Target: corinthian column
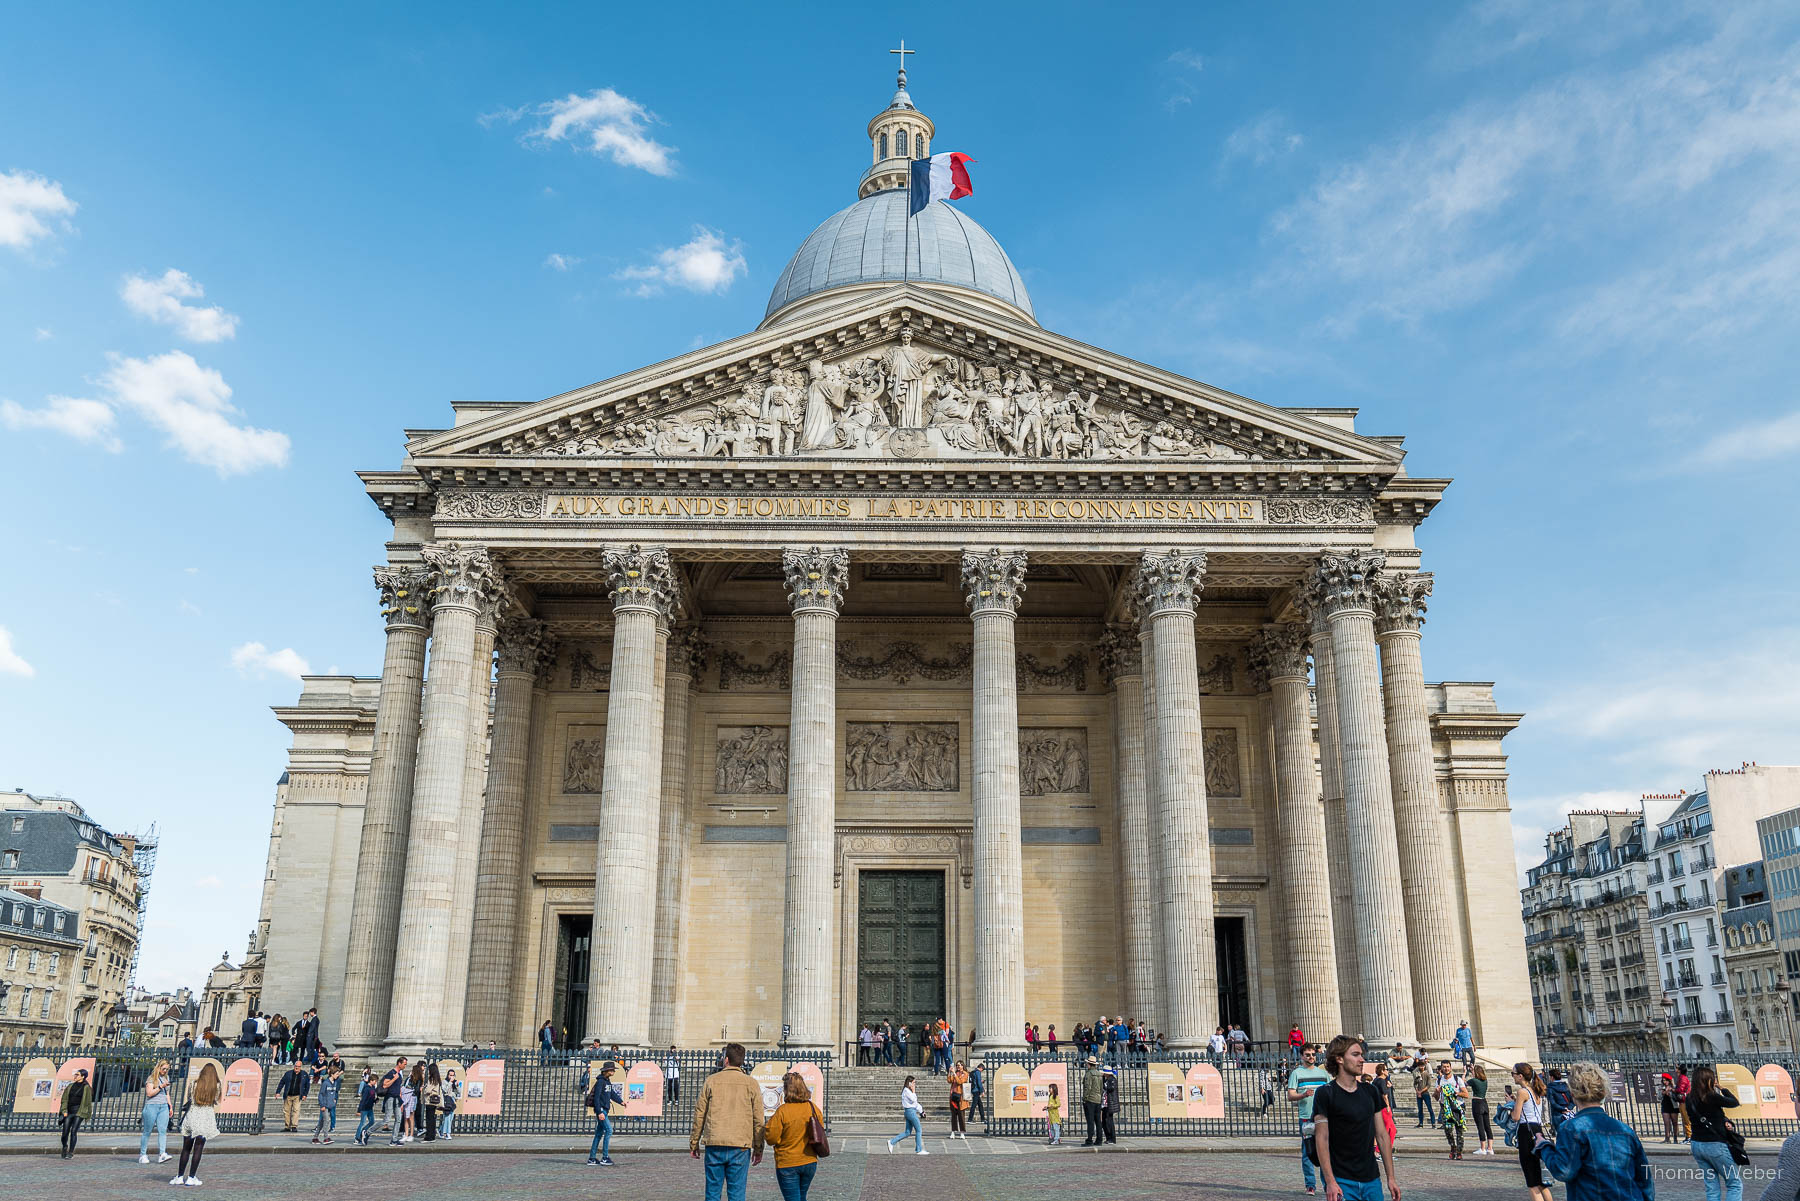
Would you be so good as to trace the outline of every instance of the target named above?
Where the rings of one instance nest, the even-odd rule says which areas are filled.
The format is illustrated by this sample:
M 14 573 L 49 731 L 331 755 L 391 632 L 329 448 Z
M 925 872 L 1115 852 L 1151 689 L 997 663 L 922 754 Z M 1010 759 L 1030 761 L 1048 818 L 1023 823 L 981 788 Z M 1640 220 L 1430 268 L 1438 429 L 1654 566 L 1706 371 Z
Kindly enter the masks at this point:
M 836 623 L 847 585 L 849 555 L 844 548 L 785 549 L 782 566 L 794 619 L 787 817 L 788 830 L 783 959 L 783 1022 L 789 1026 L 788 1045 L 799 1050 L 829 1049 L 832 1043 L 835 806 L 836 750 Z
M 1253 671 L 1261 675 L 1271 698 L 1277 789 L 1277 854 L 1285 915 L 1283 960 L 1288 978 L 1288 1007 L 1293 1019 L 1315 1039 L 1324 1039 L 1340 1020 L 1337 955 L 1334 940 L 1325 816 L 1314 774 L 1307 663 L 1308 641 L 1306 629 L 1298 624 L 1266 625 L 1253 645 Z
M 1420 648 L 1426 598 L 1432 589 L 1430 575 L 1386 575 L 1376 581 L 1376 632 L 1380 648 L 1388 752 L 1399 853 L 1399 865 L 1411 958 L 1411 974 L 1418 1034 L 1433 1046 L 1447 1044 L 1465 1010 L 1463 925 L 1451 890 L 1444 887 L 1453 877 L 1447 831 L 1438 800 Z
M 1021 831 L 1015 631 L 1016 613 L 1024 591 L 1027 560 L 1024 552 L 964 551 L 961 567 L 962 582 L 973 623 L 973 812 L 976 1014 L 976 1051 L 1022 1049 L 1025 1018 Z
M 655 946 L 649 1038 L 653 1046 L 672 1045 L 677 1039 L 681 974 L 682 901 L 688 833 L 687 818 L 690 702 L 693 686 L 702 674 L 706 660 L 706 641 L 698 628 L 689 626 L 671 635 L 668 647 L 665 687 L 661 822 Z
M 1360 977 L 1347 966 L 1357 961 L 1356 928 L 1339 745 L 1336 677 L 1328 618 L 1323 606 L 1316 604 L 1309 584 L 1297 594 L 1297 605 L 1308 618 L 1318 722 L 1318 757 L 1326 830 L 1326 849 L 1330 878 L 1333 937 L 1339 967 L 1338 980 L 1341 1018 L 1334 1028 L 1341 1031 L 1363 1030 Z
M 647 1041 L 655 945 L 654 904 L 660 830 L 660 791 L 665 673 L 664 653 L 668 624 L 679 601 L 679 581 L 666 550 L 636 546 L 606 548 L 602 559 L 613 598 L 615 617 L 600 806 L 587 1036 L 632 1047 Z
M 1146 552 L 1141 559 L 1139 609 L 1152 634 L 1157 759 L 1150 766 L 1153 841 L 1159 888 L 1165 1032 L 1171 1050 L 1203 1048 L 1216 1025 L 1218 1008 L 1210 843 L 1194 618 L 1207 558 L 1202 552 Z
M 1160 762 L 1160 752 L 1157 740 L 1155 658 L 1152 625 L 1138 609 L 1138 638 L 1142 676 L 1142 719 L 1145 772 L 1145 814 L 1148 893 L 1151 910 L 1150 924 L 1152 989 L 1152 1006 L 1145 1018 L 1148 1027 L 1162 1032 L 1168 1010 L 1166 980 L 1163 973 L 1161 902 L 1157 841 L 1154 827 L 1159 811 L 1157 799 L 1159 784 L 1154 765 Z M 1129 583 L 1134 601 L 1142 596 L 1142 579 L 1140 570 L 1134 567 Z
M 1124 1011 L 1157 1029 L 1161 1014 L 1156 1013 L 1155 916 L 1146 779 L 1142 654 L 1136 633 L 1129 628 L 1108 628 L 1100 645 L 1102 672 L 1109 678 L 1114 691 L 1115 787 L 1125 983 Z
M 527 775 L 534 685 L 547 640 L 545 623 L 525 617 L 509 617 L 500 622 L 492 736 L 475 880 L 466 1001 L 463 1026 L 464 1037 L 478 1045 L 490 1041 L 509 1043 L 516 1033 L 509 1028 L 512 999 L 516 989 L 514 949 L 520 885 L 523 878 Z
M 352 1062 L 374 1054 L 385 1040 L 411 811 L 430 610 L 431 572 L 424 566 L 375 569 L 387 634 L 373 747 L 354 888 L 339 1042 L 342 1053 Z
M 477 833 L 482 829 L 488 771 L 490 713 L 493 705 L 494 671 L 493 660 L 498 631 L 499 612 L 503 596 L 496 573 L 496 585 L 477 612 L 470 691 L 470 731 L 465 747 L 460 830 Z M 455 1045 L 462 1042 L 478 869 L 479 837 L 464 836 L 459 843 L 453 897 L 449 968 L 444 979 L 445 1006 L 444 1041 Z
M 1373 585 L 1386 556 L 1354 549 L 1344 554 L 1325 553 L 1318 560 L 1315 597 L 1326 613 L 1330 628 L 1347 827 L 1364 1032 L 1373 1046 L 1414 1041 L 1416 1033 L 1404 905 L 1396 866 L 1399 862 L 1373 624 Z
M 459 846 L 474 833 L 463 830 L 462 800 L 468 742 L 474 722 L 471 682 L 474 677 L 477 617 L 498 588 L 487 550 L 446 543 L 426 546 L 421 553 L 436 575 L 431 653 L 417 763 L 388 1020 L 387 1047 L 391 1052 L 414 1054 L 442 1042 L 446 1026 L 445 981 L 449 971 Z

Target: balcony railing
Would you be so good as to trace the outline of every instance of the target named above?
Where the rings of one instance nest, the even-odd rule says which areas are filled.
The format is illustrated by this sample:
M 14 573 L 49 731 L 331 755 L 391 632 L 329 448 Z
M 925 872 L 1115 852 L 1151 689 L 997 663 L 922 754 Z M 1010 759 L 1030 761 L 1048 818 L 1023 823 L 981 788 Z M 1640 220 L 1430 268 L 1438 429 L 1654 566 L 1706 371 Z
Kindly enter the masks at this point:
M 1664 882 L 1665 877 L 1660 867 L 1652 870 L 1647 876 L 1647 884 L 1659 884 Z
M 1711 983 L 1716 986 L 1723 986 L 1726 982 L 1726 978 L 1723 972 L 1716 971 L 1710 974 Z
M 1634 931 L 1639 928 L 1640 922 L 1636 916 L 1627 919 L 1623 919 L 1616 922 L 1613 927 L 1615 933 L 1622 934 Z
M 1645 954 L 1641 951 L 1635 951 L 1620 956 L 1620 965 L 1626 967 L 1640 965 L 1645 962 Z
M 1716 934 L 1709 934 L 1706 939 L 1706 946 L 1710 948 L 1715 948 L 1720 944 Z
M 1562 1004 L 1563 998 L 1559 992 L 1554 992 L 1547 994 L 1546 1003 L 1553 1006 Z
M 1608 1003 L 1618 1004 L 1621 1000 L 1621 994 L 1619 990 L 1611 989 L 1605 992 L 1605 998 Z
M 1722 1009 L 1717 1011 L 1714 1017 L 1715 1022 L 1719 1024 L 1731 1024 L 1733 1021 L 1733 1016 L 1729 1010 Z
M 1598 962 L 1602 971 L 1613 971 L 1617 969 L 1619 961 L 1615 958 L 1603 958 Z
M 1671 952 L 1692 951 L 1694 947 L 1691 937 L 1671 939 L 1665 950 Z
M 1677 978 L 1676 987 L 1685 988 L 1695 988 L 1699 987 L 1699 979 L 1697 974 L 1689 973 L 1682 973 Z
M 1670 865 L 1668 869 L 1668 876 L 1672 879 L 1681 877 L 1685 875 L 1687 870 L 1685 866 L 1678 863 Z
M 1647 998 L 1649 994 L 1649 990 L 1648 986 L 1634 986 L 1624 989 L 1624 997 L 1628 1000 L 1634 1000 Z

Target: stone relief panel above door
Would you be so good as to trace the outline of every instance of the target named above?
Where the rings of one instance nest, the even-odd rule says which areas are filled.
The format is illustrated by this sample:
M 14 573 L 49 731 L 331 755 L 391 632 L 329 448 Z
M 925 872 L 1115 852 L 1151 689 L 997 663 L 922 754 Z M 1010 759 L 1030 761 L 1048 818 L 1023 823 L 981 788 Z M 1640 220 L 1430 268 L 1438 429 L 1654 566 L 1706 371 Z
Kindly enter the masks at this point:
M 570 727 L 567 734 L 568 740 L 563 762 L 562 790 L 565 794 L 598 795 L 602 790 L 602 781 L 604 754 L 604 731 L 598 727 Z
M 765 796 L 786 794 L 789 753 L 789 731 L 787 727 L 757 725 L 753 726 L 721 726 L 716 730 L 715 793 L 721 795 Z
M 1020 756 L 1020 792 L 1025 796 L 1086 795 L 1090 790 L 1090 764 L 1086 728 L 1067 728 L 1021 728 L 1019 732 Z
M 849 792 L 955 792 L 959 790 L 959 726 L 953 722 L 848 722 L 846 730 L 845 763 L 845 787 Z

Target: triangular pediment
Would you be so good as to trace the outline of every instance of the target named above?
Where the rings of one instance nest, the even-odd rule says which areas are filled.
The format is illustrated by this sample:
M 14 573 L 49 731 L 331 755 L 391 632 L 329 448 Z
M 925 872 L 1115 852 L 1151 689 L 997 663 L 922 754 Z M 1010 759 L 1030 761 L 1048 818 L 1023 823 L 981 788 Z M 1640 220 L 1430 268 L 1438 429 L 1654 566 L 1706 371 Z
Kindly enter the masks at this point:
M 914 286 L 901 285 L 564 394 L 504 410 L 450 430 L 421 435 L 408 448 L 413 464 L 473 459 L 546 462 L 732 459 L 784 462 L 925 460 L 1154 463 L 1337 462 L 1396 468 L 1403 454 L 1394 445 L 1178 376 Z

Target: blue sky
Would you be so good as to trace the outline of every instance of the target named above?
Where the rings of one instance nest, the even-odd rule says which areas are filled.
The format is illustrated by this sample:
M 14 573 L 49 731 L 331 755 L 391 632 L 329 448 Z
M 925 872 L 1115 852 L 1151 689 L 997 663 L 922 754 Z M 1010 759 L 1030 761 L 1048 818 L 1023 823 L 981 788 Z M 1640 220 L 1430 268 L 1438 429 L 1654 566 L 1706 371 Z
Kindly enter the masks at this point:
M 368 569 L 383 556 L 384 525 L 350 473 L 398 463 L 401 428 L 446 425 L 451 399 L 534 400 L 751 329 L 786 258 L 815 224 L 850 200 L 867 154 L 863 126 L 891 94 L 895 40 L 915 46 L 910 90 L 939 128 L 937 147 L 973 153 L 977 193 L 960 204 L 1008 247 L 1047 327 L 1277 405 L 1358 405 L 1363 432 L 1406 434 L 1411 471 L 1458 481 L 1420 536 L 1437 584 L 1424 650 L 1432 679 L 1497 679 L 1501 706 L 1530 715 L 1509 744 L 1519 840 L 1530 845 L 1566 807 L 1697 785 L 1705 768 L 1800 759 L 1800 580 L 1794 524 L 1800 425 L 1800 13 L 1789 4 L 1490 3 L 1224 6 L 912 5 L 906 27 L 850 10 L 577 6 L 502 12 L 459 5 L 271 11 L 213 6 L 14 8 L 0 59 L 0 787 L 73 794 L 114 829 L 159 825 L 163 839 L 142 980 L 199 985 L 221 949 L 239 955 L 256 910 L 270 808 L 287 741 L 267 707 L 292 700 L 298 670 L 378 671 L 382 636 Z

